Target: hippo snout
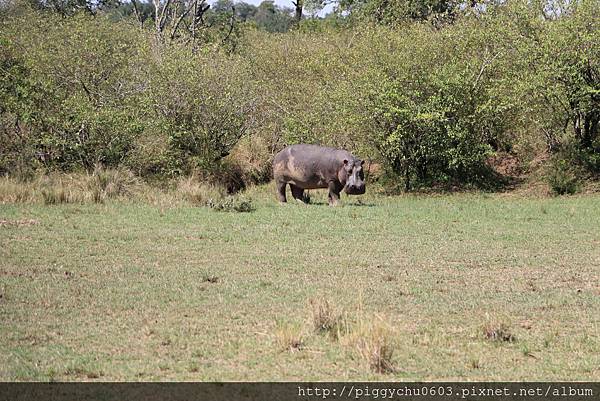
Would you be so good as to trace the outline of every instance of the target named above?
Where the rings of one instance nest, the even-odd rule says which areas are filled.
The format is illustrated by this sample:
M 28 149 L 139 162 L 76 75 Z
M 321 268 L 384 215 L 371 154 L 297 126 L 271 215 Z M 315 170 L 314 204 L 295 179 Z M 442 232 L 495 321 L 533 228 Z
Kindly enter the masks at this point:
M 365 193 L 366 189 L 365 184 L 360 184 L 358 185 L 352 185 L 346 186 L 346 193 L 349 195 L 361 195 Z

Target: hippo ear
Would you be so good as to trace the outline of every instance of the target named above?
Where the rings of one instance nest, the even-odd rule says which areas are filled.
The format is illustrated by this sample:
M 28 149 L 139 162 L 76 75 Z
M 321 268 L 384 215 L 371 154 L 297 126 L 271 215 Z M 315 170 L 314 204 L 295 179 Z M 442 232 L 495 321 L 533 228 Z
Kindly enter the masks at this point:
M 348 160 L 346 159 L 345 160 L 344 158 L 343 163 L 345 166 L 348 164 Z

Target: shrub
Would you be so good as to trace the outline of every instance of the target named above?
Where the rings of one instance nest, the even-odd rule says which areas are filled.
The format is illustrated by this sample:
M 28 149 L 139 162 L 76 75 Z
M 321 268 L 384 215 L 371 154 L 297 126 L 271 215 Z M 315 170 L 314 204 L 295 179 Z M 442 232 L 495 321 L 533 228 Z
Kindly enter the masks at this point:
M 353 346 L 360 357 L 367 365 L 371 370 L 377 373 L 390 373 L 396 370 L 394 365 L 393 358 L 395 347 L 394 332 L 391 327 L 379 316 L 370 317 L 359 311 L 357 317 L 358 321 L 351 323 L 347 322 L 345 337 L 341 340 Z
M 574 171 L 573 167 L 564 159 L 556 159 L 550 166 L 550 171 L 547 176 L 547 179 L 553 193 L 559 195 L 571 195 L 577 192 L 579 185 L 577 176 Z
M 515 342 L 517 337 L 512 333 L 510 328 L 507 324 L 503 323 L 496 323 L 498 324 L 491 323 L 487 323 L 483 328 L 483 334 L 485 338 L 492 341 L 501 342 Z
M 328 300 L 312 299 L 309 302 L 311 309 L 312 323 L 315 331 L 321 333 L 328 333 L 331 338 L 334 339 L 338 337 L 341 323 L 342 315 L 334 309 L 331 303 Z
M 514 141 L 512 132 L 525 124 L 518 120 L 524 105 L 520 95 L 514 95 L 512 86 L 517 85 L 519 78 L 512 71 L 521 69 L 526 63 L 525 58 L 531 45 L 529 41 L 520 39 L 521 32 L 528 30 L 515 22 L 498 17 L 485 16 L 480 19 L 464 18 L 441 30 L 437 30 L 426 24 L 407 25 L 390 32 L 376 32 L 370 43 L 361 44 L 361 50 L 370 45 L 365 51 L 376 55 L 366 60 L 375 60 L 361 69 L 363 73 L 357 78 L 358 92 L 367 94 L 364 120 L 370 130 L 372 143 L 382 157 L 387 171 L 393 172 L 403 180 L 405 190 L 415 187 L 442 184 L 472 184 L 489 186 L 488 179 L 494 179 L 485 160 L 496 150 L 506 151 Z
M 7 151 L 0 154 L 0 172 L 14 171 L 18 166 L 35 165 L 66 171 L 83 168 L 91 172 L 98 163 L 108 167 L 127 166 L 140 175 L 159 174 L 173 176 L 199 169 L 210 170 L 228 155 L 246 131 L 253 104 L 252 93 L 245 88 L 248 84 L 240 61 L 214 50 L 191 55 L 188 49 L 177 45 L 152 49 L 151 37 L 124 21 L 114 22 L 103 14 L 93 18 L 82 13 L 67 18 L 25 10 L 2 22 L 0 61 L 2 65 L 0 80 L 2 106 L 0 110 L 0 142 Z M 25 53 L 14 49 L 28 48 Z
M 14 21 L 10 25 L 16 46 L 29 49 L 25 60 L 28 73 L 27 81 L 32 89 L 29 95 L 28 108 L 17 110 L 17 117 L 26 124 L 32 132 L 29 144 L 35 152 L 29 157 L 36 157 L 46 166 L 69 170 L 82 167 L 92 170 L 95 164 L 101 163 L 106 166 L 117 166 L 126 158 L 134 139 L 141 131 L 133 105 L 137 100 L 134 96 L 142 91 L 135 75 L 145 57 L 139 33 L 126 25 L 115 25 L 104 17 L 92 18 L 82 15 L 66 18 L 45 14 L 28 13 Z M 36 26 L 36 30 L 24 26 Z
M 100 9 L 95 17 L 82 13 L 59 15 L 8 5 L 1 10 L 0 27 L 0 172 L 33 178 L 37 169 L 91 172 L 98 163 L 108 168 L 126 168 L 143 177 L 175 177 L 198 173 L 208 182 L 224 185 L 230 193 L 269 179 L 272 156 L 285 145 L 302 142 L 341 147 L 363 157 L 381 162 L 385 170 L 402 179 L 404 189 L 443 185 L 486 185 L 496 179 L 486 162 L 494 152 L 540 154 L 544 141 L 551 153 L 573 141 L 581 152 L 565 160 L 597 173 L 600 118 L 599 88 L 600 2 L 586 0 L 565 5 L 565 12 L 545 20 L 536 2 L 507 2 L 458 12 L 449 2 L 403 4 L 375 0 L 362 10 L 384 7 L 377 24 L 345 20 L 310 21 L 285 34 L 275 35 L 249 28 L 235 31 L 225 45 L 219 30 L 191 51 L 184 35 L 157 42 L 154 34 Z M 445 20 L 443 24 L 413 21 L 428 18 L 431 12 Z
M 275 330 L 276 341 L 279 348 L 283 351 L 290 351 L 292 352 L 301 350 L 304 344 L 304 338 L 302 332 L 302 325 L 282 320 L 277 320 Z
M 256 210 L 250 199 L 243 199 L 239 197 L 233 196 L 228 196 L 222 200 L 217 200 L 209 199 L 206 205 L 211 208 L 217 211 L 228 212 L 234 212 L 247 213 Z
M 554 115 L 555 129 L 565 131 L 569 138 L 576 141 L 580 149 L 592 150 L 595 141 L 600 138 L 600 25 L 600 3 L 596 1 L 583 1 L 573 3 L 567 10 L 568 16 L 545 26 L 540 52 L 540 61 L 545 68 L 540 68 L 540 73 L 534 82 L 539 84 L 539 96 L 543 98 L 548 111 Z
M 177 194 L 187 201 L 194 205 L 201 206 L 211 205 L 221 203 L 224 197 L 224 191 L 223 189 L 213 185 L 199 182 L 196 176 L 181 177 L 178 181 L 176 189 Z
M 164 50 L 163 60 L 155 65 L 153 73 L 157 78 L 152 80 L 153 89 L 147 93 L 148 97 L 145 102 L 155 105 L 156 114 L 151 122 L 154 126 L 159 128 L 159 135 L 166 135 L 175 169 L 169 173 L 189 173 L 197 169 L 212 171 L 229 154 L 248 129 L 249 121 L 248 117 L 254 106 L 252 98 L 245 89 L 246 84 L 238 60 L 216 54 L 208 56 L 204 54 L 190 55 L 188 49 L 175 47 Z

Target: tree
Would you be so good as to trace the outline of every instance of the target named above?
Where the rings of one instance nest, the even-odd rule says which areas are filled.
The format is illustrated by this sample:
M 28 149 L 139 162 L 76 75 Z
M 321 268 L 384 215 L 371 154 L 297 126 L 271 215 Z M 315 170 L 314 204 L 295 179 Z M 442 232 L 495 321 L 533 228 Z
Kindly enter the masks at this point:
M 256 6 L 244 2 L 240 2 L 235 6 L 236 14 L 241 21 L 245 22 L 249 20 L 254 19 L 256 14 L 258 10 Z
M 304 4 L 304 0 L 296 0 L 291 2 L 294 6 L 295 10 L 295 23 L 297 24 L 301 21 L 302 17 Z
M 258 27 L 262 28 L 269 32 L 285 32 L 289 30 L 293 22 L 293 19 L 291 15 L 291 10 L 287 8 L 281 8 L 274 4 L 273 0 L 265 0 L 259 5 L 256 13 L 254 19 Z
M 92 15 L 96 15 L 98 12 L 110 10 L 118 7 L 122 4 L 120 0 L 29 0 L 29 4 L 38 9 L 50 10 L 65 16 L 74 14 L 80 11 L 85 11 Z
M 231 11 L 234 6 L 234 2 L 231 0 L 217 0 L 216 2 L 211 5 L 211 10 L 215 13 L 227 13 Z
M 407 20 L 416 20 L 421 21 L 426 20 L 432 17 L 451 17 L 454 11 L 455 3 L 453 0 L 368 0 L 363 9 L 363 14 L 374 19 L 377 23 L 392 24 Z
M 592 149 L 599 136 L 600 128 L 600 21 L 600 4 L 596 1 L 584 1 L 575 8 L 573 15 L 565 15 L 549 27 L 545 42 L 544 60 L 550 68 L 551 72 L 547 77 L 550 83 L 549 87 L 564 99 L 562 103 L 565 107 L 565 120 L 569 121 L 574 136 L 582 149 Z M 600 149 L 600 142 L 595 145 Z
M 154 12 L 154 6 L 149 0 L 142 2 L 143 1 L 135 2 L 127 2 L 122 4 L 118 7 L 114 9 L 113 14 L 113 18 L 118 21 L 124 17 L 129 17 L 135 15 L 142 28 L 147 20 L 153 20 Z

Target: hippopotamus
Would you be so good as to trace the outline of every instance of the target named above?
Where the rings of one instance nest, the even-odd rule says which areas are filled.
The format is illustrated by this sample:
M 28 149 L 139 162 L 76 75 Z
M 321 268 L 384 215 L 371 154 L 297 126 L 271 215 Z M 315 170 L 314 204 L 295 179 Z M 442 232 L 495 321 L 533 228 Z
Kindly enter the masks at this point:
M 345 150 L 306 144 L 297 144 L 285 148 L 276 155 L 273 162 L 273 173 L 277 188 L 278 197 L 280 202 L 286 202 L 286 184 L 290 185 L 292 195 L 295 199 L 304 202 L 304 189 L 329 188 L 329 193 L 328 197 L 330 206 L 335 206 L 339 204 L 340 193 L 343 189 L 348 195 L 359 195 L 365 193 L 365 185 L 363 167 L 364 162 Z

